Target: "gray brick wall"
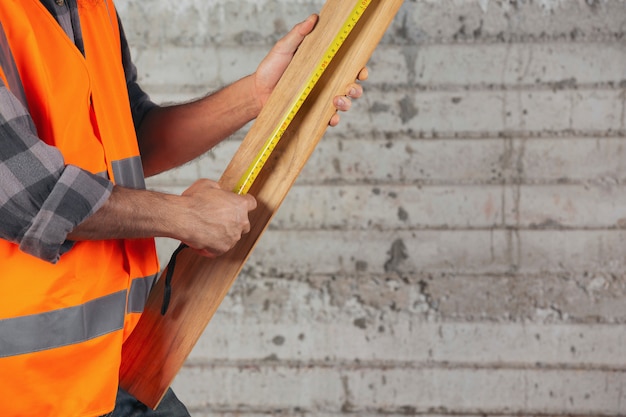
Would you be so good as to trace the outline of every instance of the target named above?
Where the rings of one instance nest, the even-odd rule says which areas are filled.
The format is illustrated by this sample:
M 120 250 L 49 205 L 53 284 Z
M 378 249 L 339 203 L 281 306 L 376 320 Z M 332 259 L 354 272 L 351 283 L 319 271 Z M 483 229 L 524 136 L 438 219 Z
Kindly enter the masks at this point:
M 325 136 L 175 382 L 176 391 L 197 417 L 290 415 L 327 417 L 348 414 L 363 416 L 625 416 L 626 407 L 626 0 L 497 1 L 477 0 L 407 0 L 371 61 L 365 96 Z M 180 101 L 200 96 L 253 71 L 270 46 L 296 22 L 322 7 L 322 0 L 190 0 L 141 2 L 120 0 L 118 5 L 144 86 L 158 102 Z M 150 180 L 149 187 L 178 194 L 199 176 L 218 179 L 245 133 L 245 129 L 196 162 Z M 164 263 L 177 242 L 161 240 L 159 246 Z

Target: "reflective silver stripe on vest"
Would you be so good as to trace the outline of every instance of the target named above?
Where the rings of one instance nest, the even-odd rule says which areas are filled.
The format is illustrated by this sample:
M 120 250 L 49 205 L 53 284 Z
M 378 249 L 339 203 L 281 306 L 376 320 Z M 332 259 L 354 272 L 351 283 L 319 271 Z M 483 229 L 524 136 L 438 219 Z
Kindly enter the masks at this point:
M 19 355 L 76 344 L 122 329 L 124 324 L 126 297 L 126 291 L 122 291 L 91 301 L 82 305 L 53 311 L 40 314 L 0 320 L 0 357 L 5 357 Z
M 140 156 L 136 156 L 129 158 L 112 162 L 112 166 L 115 183 L 125 187 L 137 189 L 146 189 L 142 164 Z
M 28 105 L 22 82 L 13 57 L 2 23 L 0 21 L 0 66 L 2 69 L 9 85 L 7 87 L 26 109 L 28 109 Z
M 130 313 L 139 313 L 143 312 L 150 291 L 156 279 L 158 274 L 145 278 L 134 279 L 132 282 L 130 292 L 128 298 L 128 302 L 127 311 Z

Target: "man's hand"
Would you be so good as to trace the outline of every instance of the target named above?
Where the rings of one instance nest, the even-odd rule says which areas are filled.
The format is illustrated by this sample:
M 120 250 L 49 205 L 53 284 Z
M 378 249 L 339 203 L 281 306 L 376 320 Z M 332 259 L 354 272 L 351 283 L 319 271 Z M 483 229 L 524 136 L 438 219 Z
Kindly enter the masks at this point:
M 318 19 L 318 15 L 311 15 L 305 20 L 294 26 L 290 32 L 278 41 L 259 65 L 254 75 L 254 80 L 255 96 L 259 104 L 259 108 L 262 108 L 284 72 L 291 61 L 297 49 L 307 35 L 313 30 Z
M 254 75 L 254 94 L 259 105 L 259 109 L 263 107 L 284 72 L 291 61 L 297 49 L 308 34 L 310 34 L 318 20 L 318 15 L 311 15 L 305 20 L 295 25 L 291 31 L 277 42 L 260 64 Z M 335 108 L 339 111 L 346 111 L 350 109 L 351 105 L 351 99 L 355 99 L 361 97 L 363 90 L 361 85 L 355 82 L 347 86 L 345 91 L 345 95 L 336 96 L 333 101 Z M 362 81 L 366 80 L 368 75 L 367 69 L 363 68 L 356 79 Z M 332 126 L 336 126 L 339 122 L 339 115 L 335 114 L 328 123 Z
M 185 225 L 181 225 L 182 235 L 178 238 L 203 256 L 214 257 L 223 254 L 234 246 L 242 236 L 250 231 L 249 212 L 257 207 L 256 200 L 250 195 L 239 195 L 230 191 L 222 190 L 216 182 L 206 179 L 200 179 L 194 183 L 186 190 L 182 194 L 186 201 L 187 214 L 184 218 Z
M 340 111 L 348 111 L 352 105 L 351 99 L 355 99 L 361 97 L 363 92 L 362 86 L 355 82 L 347 86 L 345 96 L 337 96 L 333 99 L 333 103 L 336 109 Z M 367 68 L 362 68 L 357 77 L 357 80 L 361 81 L 365 81 L 368 77 L 368 72 Z M 331 118 L 329 122 L 329 126 L 335 126 L 340 122 L 340 117 L 338 113 L 335 113 Z

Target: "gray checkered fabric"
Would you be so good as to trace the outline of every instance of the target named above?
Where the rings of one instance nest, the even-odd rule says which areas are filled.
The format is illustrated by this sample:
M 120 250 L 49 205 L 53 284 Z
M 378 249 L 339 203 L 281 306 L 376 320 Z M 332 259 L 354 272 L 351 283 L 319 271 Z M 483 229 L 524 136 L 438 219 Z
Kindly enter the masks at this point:
M 76 6 L 77 0 L 66 0 L 60 4 L 55 0 L 41 0 L 42 3 L 57 21 L 67 34 L 68 36 L 84 56 L 84 46 L 82 36 L 80 29 L 80 21 L 77 8 Z
M 57 262 L 62 254 L 71 249 L 73 242 L 66 239 L 69 232 L 101 207 L 109 197 L 113 187 L 112 183 L 104 177 L 90 173 L 76 166 L 66 165 L 60 152 L 39 139 L 33 122 L 27 109 L 0 79 L 0 238 L 18 244 L 21 250 L 49 262 Z M 137 71 L 131 60 L 125 37 L 121 29 L 123 47 L 121 51 L 134 121 L 137 126 L 148 111 L 155 106 L 137 84 Z M 80 50 L 84 53 L 76 0 L 70 0 L 60 7 L 54 0 L 41 0 Z

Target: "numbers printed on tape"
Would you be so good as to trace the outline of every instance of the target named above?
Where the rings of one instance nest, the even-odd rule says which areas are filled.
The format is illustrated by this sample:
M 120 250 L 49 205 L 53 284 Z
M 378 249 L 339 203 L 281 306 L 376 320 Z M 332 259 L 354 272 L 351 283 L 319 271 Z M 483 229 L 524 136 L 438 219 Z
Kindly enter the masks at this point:
M 239 181 L 233 191 L 238 194 L 246 194 L 252 185 L 254 181 L 269 158 L 272 152 L 294 118 L 304 102 L 336 54 L 339 49 L 371 2 L 373 0 L 360 0 L 353 9 L 324 55 L 308 80 L 302 90 L 281 121 L 264 144 L 262 148 Z

